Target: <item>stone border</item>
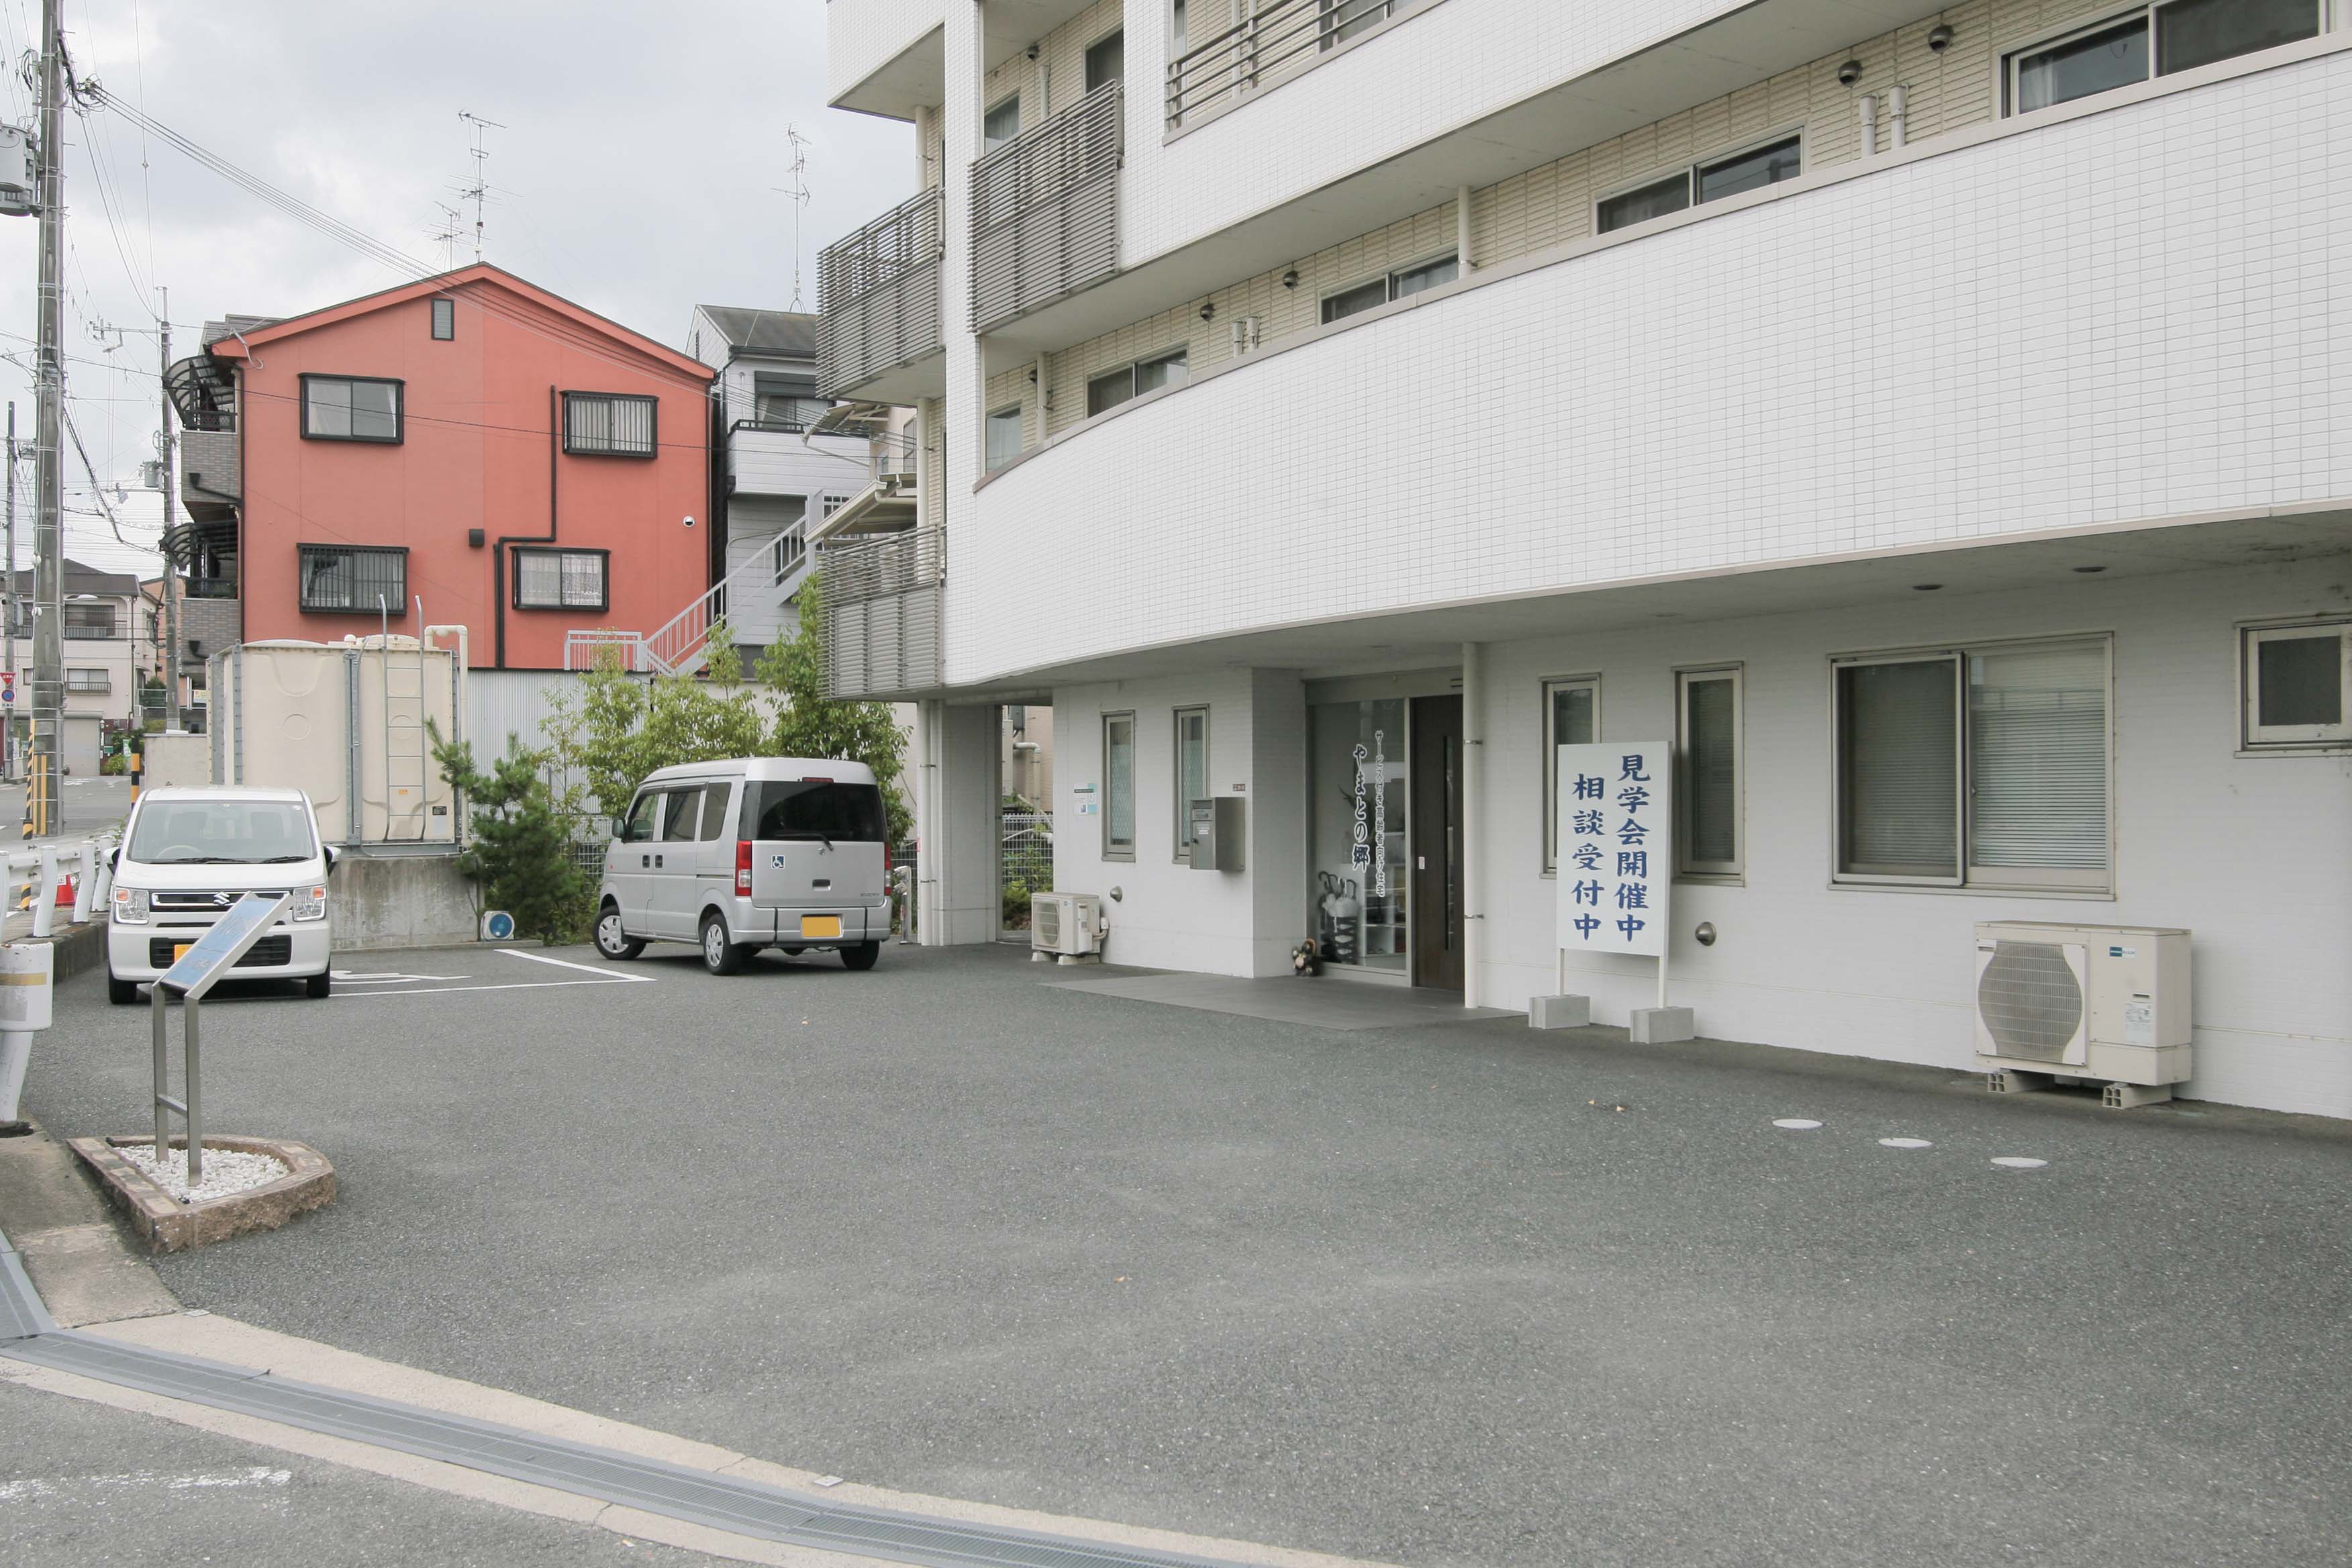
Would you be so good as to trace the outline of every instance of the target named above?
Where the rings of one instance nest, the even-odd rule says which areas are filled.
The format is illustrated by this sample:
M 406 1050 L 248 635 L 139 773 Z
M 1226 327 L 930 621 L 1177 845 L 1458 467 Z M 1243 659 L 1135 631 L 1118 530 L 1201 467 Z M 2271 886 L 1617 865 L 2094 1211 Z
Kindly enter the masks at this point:
M 338 1194 L 334 1169 L 317 1151 L 299 1142 L 206 1134 L 205 1148 L 272 1155 L 289 1166 L 288 1176 L 243 1191 L 192 1203 L 180 1202 L 116 1151 L 122 1146 L 153 1143 L 150 1134 L 70 1139 L 68 1145 L 94 1170 L 110 1199 L 124 1210 L 130 1224 L 151 1254 L 190 1249 L 253 1231 L 278 1228 L 298 1215 L 332 1204 Z M 184 1135 L 173 1135 L 170 1147 L 185 1148 Z

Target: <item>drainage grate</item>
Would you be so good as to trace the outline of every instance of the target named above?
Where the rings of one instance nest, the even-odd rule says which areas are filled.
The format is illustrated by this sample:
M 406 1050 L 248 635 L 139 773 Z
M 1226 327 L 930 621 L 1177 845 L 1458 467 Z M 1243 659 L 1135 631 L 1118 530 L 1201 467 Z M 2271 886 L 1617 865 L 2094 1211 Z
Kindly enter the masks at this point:
M 11 1250 L 0 1250 L 0 1355 L 170 1397 L 439 1460 L 671 1518 L 790 1544 L 852 1552 L 932 1568 L 1235 1568 L 1213 1560 L 831 1502 L 757 1483 L 415 1406 L 278 1378 L 259 1371 L 131 1345 L 55 1327 Z

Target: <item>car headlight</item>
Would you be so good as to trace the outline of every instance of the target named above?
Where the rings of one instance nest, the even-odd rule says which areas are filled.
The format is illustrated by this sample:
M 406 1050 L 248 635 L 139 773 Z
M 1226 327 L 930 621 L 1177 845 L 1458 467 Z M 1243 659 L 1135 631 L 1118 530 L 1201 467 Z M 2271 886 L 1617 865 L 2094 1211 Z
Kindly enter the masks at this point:
M 148 889 L 118 886 L 112 891 L 113 920 L 119 924 L 144 924 L 150 921 L 150 894 Z
M 322 885 L 297 890 L 291 896 L 289 908 L 290 920 L 297 921 L 310 921 L 323 920 L 327 914 L 327 889 Z

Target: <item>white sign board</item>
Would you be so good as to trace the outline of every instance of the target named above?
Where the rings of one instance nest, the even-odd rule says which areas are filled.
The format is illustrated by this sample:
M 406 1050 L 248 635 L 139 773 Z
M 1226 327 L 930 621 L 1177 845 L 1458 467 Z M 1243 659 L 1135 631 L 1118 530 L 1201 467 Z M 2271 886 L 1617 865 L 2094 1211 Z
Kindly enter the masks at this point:
M 1561 744 L 1557 755 L 1557 941 L 1563 951 L 1664 956 L 1668 898 L 1673 865 L 1670 746 L 1661 742 Z

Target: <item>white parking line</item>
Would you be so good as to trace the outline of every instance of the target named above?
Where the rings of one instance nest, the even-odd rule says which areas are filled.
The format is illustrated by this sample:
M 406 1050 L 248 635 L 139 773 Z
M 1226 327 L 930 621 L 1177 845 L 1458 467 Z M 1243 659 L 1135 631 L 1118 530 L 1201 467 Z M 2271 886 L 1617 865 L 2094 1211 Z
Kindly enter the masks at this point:
M 355 991 L 336 990 L 336 999 L 361 997 L 397 997 L 441 994 L 521 989 L 541 989 L 604 984 L 655 983 L 655 975 L 616 973 L 597 967 L 511 949 L 491 950 L 509 957 L 583 972 L 594 979 L 409 986 L 383 984 Z M 417 975 L 399 977 L 415 980 L 471 979 L 467 976 Z
M 610 982 L 627 983 L 639 983 L 651 981 L 651 976 L 616 973 L 607 969 L 553 958 L 512 949 L 499 949 L 499 952 L 517 958 L 577 970 L 600 976 Z

